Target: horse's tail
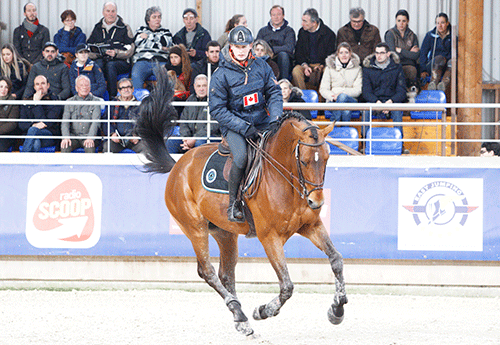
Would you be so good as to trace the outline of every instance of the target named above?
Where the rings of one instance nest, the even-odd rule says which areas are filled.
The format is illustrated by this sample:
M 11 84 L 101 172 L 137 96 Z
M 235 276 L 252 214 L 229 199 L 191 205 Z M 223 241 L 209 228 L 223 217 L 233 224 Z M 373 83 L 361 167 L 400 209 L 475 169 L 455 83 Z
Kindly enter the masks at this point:
M 165 68 L 157 68 L 157 82 L 155 87 L 148 97 L 144 98 L 139 108 L 139 114 L 136 122 L 135 129 L 137 133 L 141 138 L 146 150 L 142 151 L 149 162 L 145 163 L 146 171 L 156 173 L 168 173 L 174 165 L 175 161 L 170 155 L 165 145 L 164 136 L 169 136 L 176 123 L 172 121 L 176 121 L 178 116 L 175 109 L 171 104 L 174 93 L 174 89 L 172 81 L 168 78 L 167 73 Z

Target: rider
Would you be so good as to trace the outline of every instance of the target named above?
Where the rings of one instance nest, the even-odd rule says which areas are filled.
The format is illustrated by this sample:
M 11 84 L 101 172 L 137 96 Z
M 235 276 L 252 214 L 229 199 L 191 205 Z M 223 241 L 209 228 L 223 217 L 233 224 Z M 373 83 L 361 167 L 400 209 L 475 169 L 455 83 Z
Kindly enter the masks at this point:
M 209 101 L 210 113 L 219 123 L 221 132 L 226 139 L 233 157 L 233 162 L 229 176 L 229 197 L 228 220 L 238 222 L 245 222 L 241 202 L 237 200 L 238 189 L 244 173 L 247 162 L 247 147 L 246 138 L 255 140 L 258 136 L 259 131 L 264 131 L 270 129 L 272 123 L 276 123 L 283 110 L 283 104 L 282 93 L 273 73 L 266 61 L 255 57 L 252 52 L 253 38 L 252 32 L 244 26 L 238 26 L 230 31 L 228 39 L 229 44 L 221 52 L 223 59 L 220 60 L 218 69 L 214 72 L 210 85 Z

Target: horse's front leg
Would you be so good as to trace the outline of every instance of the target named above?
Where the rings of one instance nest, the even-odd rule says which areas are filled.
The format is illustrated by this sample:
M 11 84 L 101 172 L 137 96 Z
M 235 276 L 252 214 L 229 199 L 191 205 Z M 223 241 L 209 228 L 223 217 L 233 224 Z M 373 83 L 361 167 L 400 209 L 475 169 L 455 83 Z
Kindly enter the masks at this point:
M 219 278 L 213 266 L 210 261 L 209 250 L 208 232 L 204 233 L 201 232 L 196 235 L 185 231 L 191 241 L 197 257 L 198 271 L 199 276 L 203 279 L 214 289 L 215 289 L 224 300 L 226 305 L 233 315 L 236 330 L 244 335 L 249 336 L 255 333 L 248 323 L 248 319 L 241 309 L 241 304 L 235 295 L 228 291 Z
M 308 239 L 328 256 L 335 278 L 336 290 L 333 303 L 328 311 L 328 319 L 333 324 L 339 324 L 343 321 L 344 315 L 344 309 L 343 307 L 348 301 L 345 290 L 345 284 L 343 274 L 343 259 L 341 254 L 336 250 L 322 222 L 320 221 L 314 226 L 310 226 L 300 230 L 300 234 Z
M 284 241 L 278 237 L 267 236 L 269 237 L 261 240 L 261 242 L 266 252 L 267 256 L 279 279 L 280 292 L 278 296 L 268 303 L 256 308 L 254 311 L 253 316 L 255 320 L 261 320 L 278 315 L 282 306 L 292 296 L 293 290 L 293 284 L 290 279 L 283 248 Z

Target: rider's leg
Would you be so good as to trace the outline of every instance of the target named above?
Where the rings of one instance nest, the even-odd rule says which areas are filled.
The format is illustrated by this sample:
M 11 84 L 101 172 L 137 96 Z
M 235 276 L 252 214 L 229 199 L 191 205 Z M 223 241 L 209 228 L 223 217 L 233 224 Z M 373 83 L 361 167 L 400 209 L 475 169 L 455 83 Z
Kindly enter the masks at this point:
M 233 163 L 230 170 L 228 183 L 229 193 L 228 220 L 238 222 L 244 222 L 244 217 L 241 202 L 237 200 L 237 197 L 240 184 L 243 177 L 247 161 L 247 155 L 246 142 L 244 137 L 237 133 L 232 131 L 228 131 L 226 138 L 233 156 Z

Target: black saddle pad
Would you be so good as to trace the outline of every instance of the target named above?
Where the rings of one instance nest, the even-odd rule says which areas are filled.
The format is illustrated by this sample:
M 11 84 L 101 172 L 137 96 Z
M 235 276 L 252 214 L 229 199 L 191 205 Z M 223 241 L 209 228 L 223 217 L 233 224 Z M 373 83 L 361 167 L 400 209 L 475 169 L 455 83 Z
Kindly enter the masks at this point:
M 202 184 L 205 189 L 209 191 L 219 193 L 228 194 L 228 181 L 224 178 L 223 173 L 224 167 L 228 157 L 228 155 L 222 156 L 217 149 L 214 153 L 212 153 L 205 164 L 202 174 Z

